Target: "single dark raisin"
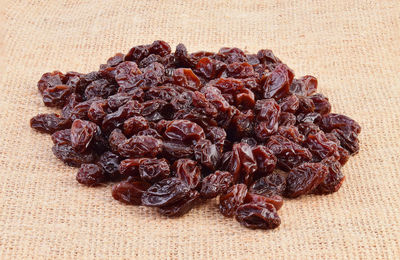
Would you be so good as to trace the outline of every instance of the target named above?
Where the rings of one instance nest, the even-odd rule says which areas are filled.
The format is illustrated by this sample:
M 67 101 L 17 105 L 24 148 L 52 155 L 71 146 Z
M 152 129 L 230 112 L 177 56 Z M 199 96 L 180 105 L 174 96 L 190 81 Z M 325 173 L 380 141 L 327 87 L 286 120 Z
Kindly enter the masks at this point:
M 168 161 L 165 159 L 155 159 L 150 158 L 142 160 L 139 166 L 139 174 L 142 180 L 146 181 L 147 182 L 154 183 L 168 177 L 170 173 L 170 167 Z
M 203 179 L 201 185 L 200 194 L 202 198 L 209 199 L 213 198 L 227 191 L 229 187 L 233 185 L 233 177 L 231 173 L 224 171 L 216 171 L 215 173 L 211 174 L 204 178 Z
M 71 123 L 71 121 L 67 119 L 63 118 L 56 114 L 52 113 L 50 114 L 39 114 L 31 119 L 30 122 L 31 127 L 41 132 L 46 133 L 53 133 L 59 130 L 62 130 L 70 127 Z
M 103 171 L 98 165 L 94 164 L 82 164 L 76 176 L 76 179 L 78 182 L 87 186 L 94 186 L 98 185 L 103 182 L 107 179 Z
M 297 197 L 301 195 L 312 193 L 316 187 L 323 182 L 325 178 L 329 172 L 328 167 L 321 163 L 305 163 L 295 168 L 290 171 L 286 180 L 286 189 L 284 195 L 287 197 L 293 198 Z
M 280 225 L 281 221 L 276 211 L 275 207 L 271 204 L 267 204 L 263 207 L 256 204 L 245 204 L 238 207 L 235 213 L 235 217 L 237 221 L 243 225 L 248 228 L 255 229 L 272 229 L 276 228 Z
M 219 207 L 220 211 L 224 216 L 228 217 L 232 217 L 235 213 L 236 209 L 242 204 L 244 203 L 244 200 L 247 194 L 247 188 L 245 184 L 237 184 L 235 185 L 230 187 L 225 193 L 220 196 L 220 202 Z
M 157 207 L 170 206 L 182 199 L 187 198 L 190 194 L 190 189 L 188 185 L 182 180 L 177 178 L 166 178 L 154 184 L 143 193 L 142 198 L 142 204 L 146 206 Z
M 249 188 L 249 192 L 256 194 L 262 195 L 268 197 L 276 195 L 282 195 L 286 188 L 286 178 L 282 175 L 278 173 L 275 172 L 267 176 L 261 178 L 254 182 Z
M 181 216 L 185 214 L 191 210 L 196 204 L 200 197 L 200 196 L 199 192 L 195 190 L 191 190 L 187 198 L 184 198 L 179 201 L 178 201 L 173 204 L 165 206 L 160 207 L 158 210 L 161 214 L 170 217 L 174 217 Z
M 151 186 L 146 182 L 130 180 L 129 179 L 127 180 L 119 183 L 113 186 L 112 190 L 112 194 L 113 198 L 117 200 L 126 204 L 135 205 L 141 205 L 142 203 L 142 197 L 143 193 Z

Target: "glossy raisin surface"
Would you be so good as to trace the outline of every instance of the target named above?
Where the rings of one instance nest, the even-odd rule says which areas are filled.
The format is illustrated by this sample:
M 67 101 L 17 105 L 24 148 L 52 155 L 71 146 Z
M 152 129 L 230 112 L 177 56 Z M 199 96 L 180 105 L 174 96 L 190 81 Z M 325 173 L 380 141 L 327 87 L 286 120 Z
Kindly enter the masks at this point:
M 244 184 L 236 184 L 232 186 L 225 193 L 220 196 L 220 202 L 219 207 L 220 211 L 224 216 L 228 217 L 232 217 L 234 214 L 237 208 L 244 203 L 245 198 L 247 194 L 247 186 Z
M 142 203 L 142 197 L 143 193 L 151 186 L 149 184 L 144 182 L 131 180 L 127 179 L 129 180 L 123 181 L 113 186 L 112 190 L 112 194 L 113 198 L 117 200 L 126 204 L 135 205 L 141 205 Z
M 200 194 L 202 198 L 209 199 L 213 198 L 227 191 L 229 187 L 233 185 L 233 177 L 231 173 L 230 172 L 222 171 L 217 171 L 212 174 L 208 175 L 207 177 L 203 178 L 201 185 Z
M 266 204 L 262 206 L 253 203 L 249 203 L 238 207 L 235 213 L 235 217 L 237 221 L 246 227 L 252 229 L 272 229 L 276 228 L 281 224 L 281 220 L 276 211 L 275 207 L 271 204 Z
M 324 164 L 320 163 L 305 163 L 295 168 L 290 171 L 286 180 L 286 189 L 284 195 L 292 198 L 311 193 L 318 185 L 322 183 L 329 172 L 328 168 Z
M 177 178 L 171 177 L 173 178 L 168 178 L 154 184 L 145 191 L 142 196 L 142 204 L 146 206 L 157 207 L 165 206 L 169 206 L 183 199 L 188 197 L 190 193 L 190 187 L 182 180 Z
M 76 176 L 76 180 L 80 183 L 89 186 L 94 186 L 98 185 L 106 180 L 106 177 L 103 171 L 98 165 L 94 164 L 82 164 Z
M 182 216 L 202 201 L 219 197 L 219 209 L 223 215 L 236 218 L 243 226 L 250 228 L 269 229 L 279 227 L 280 219 L 276 212 L 283 204 L 282 196 L 292 198 L 308 194 L 328 194 L 338 191 L 345 179 L 345 163 L 360 150 L 359 136 L 362 128 L 356 121 L 345 115 L 333 113 L 331 100 L 321 93 L 317 93 L 318 80 L 310 75 L 295 77 L 294 72 L 268 49 L 262 49 L 253 55 L 235 47 L 222 47 L 218 52 L 198 51 L 190 54 L 184 44 L 178 44 L 174 51 L 166 41 L 157 40 L 151 43 L 134 46 L 126 53 L 117 53 L 100 65 L 98 70 L 87 73 L 54 71 L 43 74 L 37 85 L 45 106 L 53 107 L 51 112 L 34 116 L 30 121 L 30 126 L 40 132 L 50 134 L 54 144 L 52 151 L 56 157 L 68 165 L 80 168 L 76 177 L 77 181 L 88 186 L 96 186 L 108 182 L 116 182 L 112 189 L 112 196 L 117 200 L 126 204 L 156 207 L 159 213 L 168 217 Z

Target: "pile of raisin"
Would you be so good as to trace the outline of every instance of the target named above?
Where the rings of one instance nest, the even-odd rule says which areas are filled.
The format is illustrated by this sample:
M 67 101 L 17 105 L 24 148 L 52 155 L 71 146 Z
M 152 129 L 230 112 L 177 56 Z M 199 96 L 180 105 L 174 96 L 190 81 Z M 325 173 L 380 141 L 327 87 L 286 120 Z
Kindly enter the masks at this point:
M 278 227 L 282 221 L 276 212 L 283 206 L 283 197 L 293 198 L 308 194 L 327 194 L 335 192 L 340 188 L 345 178 L 340 168 L 359 150 L 358 135 L 361 129 L 359 124 L 345 115 L 331 113 L 331 104 L 325 95 L 317 93 L 317 79 L 311 75 L 295 79 L 293 71 L 269 50 L 261 50 L 256 54 L 248 54 L 237 48 L 221 48 L 217 53 L 202 51 L 189 54 L 183 44 L 178 45 L 174 53 L 165 41 L 156 41 L 151 44 L 133 47 L 126 55 L 119 53 L 112 57 L 96 71 L 85 74 L 74 72 L 63 73 L 56 71 L 44 74 L 38 82 L 38 88 L 46 106 L 61 108 L 61 113 L 39 114 L 30 120 L 31 127 L 52 136 L 54 155 L 68 165 L 79 168 L 76 179 L 81 185 L 94 186 L 113 181 L 112 195 L 115 199 L 126 204 L 156 207 L 160 214 L 170 217 L 183 215 L 204 200 L 219 197 L 219 210 L 225 217 L 233 217 L 246 227 L 254 229 L 270 229 Z

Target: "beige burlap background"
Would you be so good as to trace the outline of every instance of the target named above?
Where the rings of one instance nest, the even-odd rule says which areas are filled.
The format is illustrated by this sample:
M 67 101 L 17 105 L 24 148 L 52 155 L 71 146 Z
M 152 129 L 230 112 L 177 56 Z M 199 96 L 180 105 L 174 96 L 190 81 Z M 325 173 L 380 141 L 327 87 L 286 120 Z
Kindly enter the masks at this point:
M 2 37 L 0 50 L 0 258 L 9 259 L 37 258 L 58 259 L 96 258 L 103 259 L 119 258 L 156 259 L 282 259 L 305 258 L 326 259 L 359 258 L 400 259 L 400 147 L 400 1 L 341 0 L 201 1 L 65 1 L 14 1 L 0 0 Z M 74 177 L 76 169 L 65 166 L 52 155 L 50 137 L 31 130 L 28 123 L 30 118 L 40 112 L 47 112 L 37 92 L 36 84 L 42 73 L 54 70 L 88 72 L 94 70 L 110 56 L 119 51 L 127 52 L 131 46 L 148 43 L 156 39 L 164 39 L 174 46 L 183 41 L 191 52 L 203 49 L 216 51 L 223 46 L 235 46 L 254 52 L 262 48 L 270 48 L 295 71 L 297 76 L 312 74 L 319 78 L 319 90 L 330 98 L 334 111 L 347 114 L 359 121 L 362 126 L 360 153 L 349 161 L 343 170 L 347 178 L 340 192 L 327 196 L 306 196 L 299 199 L 287 201 L 280 212 L 282 223 L 278 229 L 271 231 L 253 231 L 242 227 L 235 221 L 225 218 L 218 212 L 215 200 L 193 210 L 187 215 L 178 219 L 162 218 L 149 208 L 124 206 L 111 198 L 109 186 L 98 188 L 87 188 L 77 184 Z

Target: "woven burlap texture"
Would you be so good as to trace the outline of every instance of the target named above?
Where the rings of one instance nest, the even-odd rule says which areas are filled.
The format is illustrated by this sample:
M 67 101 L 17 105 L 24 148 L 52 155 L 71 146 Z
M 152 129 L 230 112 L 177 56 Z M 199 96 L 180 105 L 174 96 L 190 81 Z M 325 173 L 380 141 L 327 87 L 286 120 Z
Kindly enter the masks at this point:
M 14 1 L 0 0 L 2 38 L 0 49 L 0 259 L 77 259 L 88 258 L 111 259 L 129 258 L 144 259 L 309 259 L 399 259 L 400 255 L 400 171 L 400 122 L 400 4 L 398 0 L 361 1 L 324 0 L 214 1 L 101 1 L 95 0 L 63 1 Z M 262 48 L 271 49 L 300 76 L 308 74 L 315 75 L 319 80 L 319 91 L 329 97 L 335 112 L 344 113 L 356 119 L 362 127 L 360 152 L 342 168 L 347 178 L 340 192 L 326 196 L 306 196 L 293 200 L 286 200 L 280 212 L 282 223 L 278 229 L 270 231 L 247 230 L 234 220 L 223 217 L 218 211 L 215 200 L 196 208 L 182 218 L 168 219 L 157 214 L 154 209 L 121 205 L 110 196 L 110 185 L 98 188 L 89 188 L 79 185 L 75 180 L 76 169 L 66 166 L 52 155 L 50 136 L 38 133 L 29 127 L 29 119 L 38 113 L 52 111 L 44 106 L 37 91 L 36 83 L 43 73 L 51 70 L 90 72 L 116 52 L 126 52 L 134 45 L 151 43 L 155 39 L 167 40 L 173 47 L 182 41 L 190 51 L 205 50 L 217 51 L 221 46 L 235 46 L 253 53 Z

